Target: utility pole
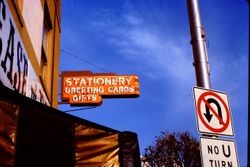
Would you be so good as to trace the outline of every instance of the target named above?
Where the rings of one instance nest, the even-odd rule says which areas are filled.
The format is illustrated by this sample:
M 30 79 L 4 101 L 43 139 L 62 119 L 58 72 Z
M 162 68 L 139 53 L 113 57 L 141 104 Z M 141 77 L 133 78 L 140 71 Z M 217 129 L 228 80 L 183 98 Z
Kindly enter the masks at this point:
M 211 90 L 210 77 L 210 70 L 208 62 L 208 58 L 206 44 L 206 37 L 204 29 L 202 26 L 201 21 L 199 10 L 198 0 L 187 0 L 190 28 L 191 39 L 191 43 L 193 50 L 194 63 L 196 75 L 197 85 L 199 87 L 194 87 L 194 96 L 196 104 L 197 125 L 199 130 L 202 134 L 202 136 L 200 139 L 200 149 L 202 162 L 202 166 L 206 167 L 221 166 L 228 164 L 231 166 L 238 167 L 239 162 L 237 156 L 236 145 L 235 141 L 231 140 L 220 139 L 218 135 L 224 135 L 233 136 L 234 134 L 232 126 L 231 115 L 229 108 L 228 100 L 223 100 L 228 98 L 226 93 L 217 91 Z M 226 155 L 222 150 L 214 154 L 208 150 L 213 148 L 220 149 L 218 148 L 224 149 L 224 145 L 228 145 L 228 150 L 230 150 L 230 154 Z M 226 121 L 229 124 L 225 124 Z M 214 117 L 212 121 L 210 120 Z
M 190 28 L 191 39 L 191 43 L 193 50 L 194 64 L 196 75 L 197 86 L 209 89 L 211 88 L 210 79 L 210 70 L 208 62 L 208 58 L 206 44 L 206 37 L 204 29 L 202 26 L 200 16 L 199 9 L 198 0 L 187 0 L 189 18 Z

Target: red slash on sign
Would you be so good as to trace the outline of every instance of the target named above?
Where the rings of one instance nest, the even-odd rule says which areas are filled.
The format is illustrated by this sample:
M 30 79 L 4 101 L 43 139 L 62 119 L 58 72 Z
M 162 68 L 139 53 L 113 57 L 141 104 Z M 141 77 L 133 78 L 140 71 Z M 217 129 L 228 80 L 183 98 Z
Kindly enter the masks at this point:
M 221 92 L 213 90 L 206 89 L 198 87 L 194 87 L 194 93 L 196 112 L 197 123 L 199 132 L 204 133 L 209 133 L 219 135 L 224 135 L 233 136 L 232 121 L 228 99 L 228 97 L 226 93 Z
M 213 92 L 204 92 L 199 98 L 197 102 L 197 104 L 198 114 L 202 122 L 207 128 L 213 132 L 215 132 L 219 133 L 224 131 L 228 127 L 230 119 L 230 115 L 229 110 L 223 99 L 220 96 Z M 206 111 L 206 115 L 210 114 L 209 110 L 210 111 L 212 112 L 210 119 L 214 114 L 216 120 L 217 118 L 221 125 L 222 123 L 222 127 L 216 128 L 213 127 L 208 123 L 205 120 L 202 114 L 201 107 L 203 103 L 205 103 Z M 222 118 L 221 107 L 220 105 L 219 102 L 223 105 L 222 107 L 224 107 L 226 116 L 226 118 L 225 122 Z M 207 95 L 208 96 L 216 97 L 216 99 L 210 98 L 206 99 Z M 211 103 L 213 103 L 216 105 L 217 109 L 211 106 Z M 217 98 L 220 101 L 218 102 L 217 103 Z M 204 114 L 206 117 L 207 118 L 209 117 Z M 209 122 L 210 122 L 209 118 L 208 121 Z

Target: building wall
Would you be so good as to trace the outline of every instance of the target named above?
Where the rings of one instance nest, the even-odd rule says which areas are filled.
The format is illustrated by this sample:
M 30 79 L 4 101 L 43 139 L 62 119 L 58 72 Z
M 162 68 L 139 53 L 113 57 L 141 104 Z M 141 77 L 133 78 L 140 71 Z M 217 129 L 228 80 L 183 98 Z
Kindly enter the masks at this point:
M 19 0 L 19 6 L 20 4 L 22 8 L 19 7 L 22 16 L 30 38 L 35 52 L 38 62 L 40 66 L 41 57 L 41 53 L 42 39 L 43 28 L 44 12 L 42 4 L 40 0 L 36 0 L 22 1 L 22 2 Z
M 15 47 L 13 55 L 8 53 L 9 51 L 9 45 L 8 40 L 10 36 L 1 35 L 1 30 L 3 34 L 9 33 L 9 20 L 3 14 L 0 18 L 0 20 L 3 24 L 5 29 L 1 29 L 0 32 L 0 38 L 2 38 L 3 46 L 2 52 L 0 56 L 0 61 L 4 61 L 4 57 L 9 54 L 14 57 L 12 71 L 12 80 L 23 81 L 23 90 L 18 90 L 18 84 L 16 84 L 7 80 L 7 76 L 8 70 L 0 69 L 1 74 L 0 78 L 1 83 L 6 86 L 37 101 L 50 105 L 55 108 L 57 107 L 59 68 L 60 35 L 60 24 L 61 2 L 60 0 L 0 0 L 0 12 L 5 10 L 3 4 L 7 5 L 6 9 L 7 11 L 7 17 L 13 22 L 15 29 L 15 36 L 14 48 L 20 40 L 24 48 L 22 53 L 26 55 L 28 62 L 28 68 L 27 77 L 25 71 L 21 72 L 20 73 L 19 65 L 15 65 L 15 60 L 20 61 L 21 59 L 20 52 Z M 17 76 L 15 71 L 19 72 Z M 11 16 L 8 16 L 9 12 Z M 20 37 L 20 39 L 15 39 Z M 3 75 L 6 74 L 6 77 Z

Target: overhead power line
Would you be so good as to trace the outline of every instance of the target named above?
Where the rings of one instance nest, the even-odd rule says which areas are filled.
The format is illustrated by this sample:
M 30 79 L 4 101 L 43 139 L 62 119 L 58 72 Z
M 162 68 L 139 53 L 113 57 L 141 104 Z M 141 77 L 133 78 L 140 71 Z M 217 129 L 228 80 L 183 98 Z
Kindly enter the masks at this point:
M 70 56 L 80 60 L 85 63 L 90 65 L 101 70 L 108 72 L 110 72 L 110 71 L 98 65 L 96 65 L 96 64 L 84 59 L 83 58 L 76 55 L 71 52 L 67 51 L 63 49 L 60 49 L 60 51 Z
M 76 111 L 84 110 L 93 109 L 97 107 L 95 106 L 91 107 L 88 107 L 80 108 L 69 110 L 63 111 L 66 113 Z

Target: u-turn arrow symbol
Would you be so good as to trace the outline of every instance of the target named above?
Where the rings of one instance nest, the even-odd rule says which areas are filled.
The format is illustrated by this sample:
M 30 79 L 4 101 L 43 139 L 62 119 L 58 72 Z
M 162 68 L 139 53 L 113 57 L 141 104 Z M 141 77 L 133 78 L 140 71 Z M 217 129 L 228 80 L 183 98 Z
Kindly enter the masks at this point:
M 224 120 L 222 118 L 222 113 L 220 105 L 217 100 L 216 100 L 213 98 L 209 98 L 206 100 L 209 104 L 209 106 L 207 105 L 205 105 L 206 111 L 206 113 L 204 113 L 205 116 L 208 121 L 209 122 L 210 122 L 213 116 L 213 114 L 210 114 L 210 109 L 211 105 L 210 104 L 212 103 L 216 105 L 218 113 L 218 115 L 221 119 L 220 120 Z M 220 121 L 220 125 L 221 124 L 223 123 Z

